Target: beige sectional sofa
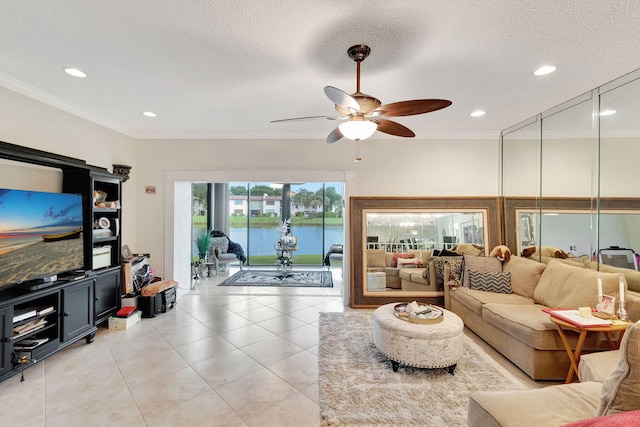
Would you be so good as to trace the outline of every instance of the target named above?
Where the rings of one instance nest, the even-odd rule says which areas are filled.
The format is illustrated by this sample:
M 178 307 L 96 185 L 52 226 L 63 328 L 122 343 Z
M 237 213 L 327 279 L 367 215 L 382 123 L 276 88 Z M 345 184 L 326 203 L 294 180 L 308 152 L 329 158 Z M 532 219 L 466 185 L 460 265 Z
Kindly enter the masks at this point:
M 564 260 L 550 260 L 547 264 L 520 257 L 513 257 L 501 264 L 501 273 L 509 273 L 512 293 L 501 293 L 472 289 L 462 286 L 459 277 L 453 277 L 449 266 L 445 266 L 445 307 L 460 316 L 466 326 L 495 348 L 535 380 L 564 380 L 568 372 L 569 360 L 554 324 L 549 319 L 549 315 L 541 310 L 548 308 L 576 308 L 582 306 L 594 306 L 597 294 L 597 276 L 601 276 L 604 294 L 615 296 L 618 301 L 619 273 L 607 272 L 598 272 L 581 264 Z M 633 289 L 626 292 L 627 310 L 631 319 L 635 321 L 640 318 L 640 293 Z M 589 334 L 584 346 L 584 351 L 607 349 L 606 341 L 598 334 Z M 575 347 L 578 334 L 567 331 L 568 340 Z M 465 255 L 465 265 L 469 264 L 469 255 Z
M 467 420 L 469 426 L 474 427 L 568 426 L 575 427 L 600 426 L 631 426 L 640 424 L 640 325 L 635 324 L 630 326 L 626 332 L 619 351 L 614 351 L 590 354 L 582 358 L 580 364 L 581 378 L 583 382 L 550 386 L 531 390 L 481 391 L 472 393 L 469 399 Z M 604 378 L 587 376 L 582 364 L 596 362 L 592 365 L 604 374 Z
M 367 272 L 384 272 L 386 275 L 386 287 L 394 289 L 403 289 L 401 282 L 401 272 L 406 270 L 419 274 L 422 281 L 422 274 L 425 269 L 424 267 L 433 253 L 431 250 L 410 250 L 406 253 L 413 255 L 413 259 L 422 260 L 418 268 L 408 267 L 399 267 L 393 265 L 394 252 L 387 252 L 383 249 L 366 249 Z

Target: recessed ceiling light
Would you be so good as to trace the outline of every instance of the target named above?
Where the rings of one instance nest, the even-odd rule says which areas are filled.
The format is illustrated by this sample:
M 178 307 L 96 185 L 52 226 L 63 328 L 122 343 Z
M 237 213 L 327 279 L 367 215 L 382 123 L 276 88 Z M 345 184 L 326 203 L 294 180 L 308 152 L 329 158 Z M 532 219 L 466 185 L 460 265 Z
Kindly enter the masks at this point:
M 158 116 L 154 113 L 150 111 L 146 111 L 142 113 L 144 116 L 153 118 Z
M 477 110 L 469 114 L 473 117 L 480 117 L 485 115 L 485 111 L 479 110 Z
M 612 115 L 616 113 L 616 110 L 604 110 L 599 113 L 600 116 L 607 116 Z
M 83 78 L 87 77 L 87 74 L 79 69 L 73 68 L 68 67 L 63 70 L 68 74 L 75 77 Z
M 539 76 L 550 74 L 556 70 L 556 67 L 554 66 L 543 66 L 535 71 L 534 74 L 534 75 Z

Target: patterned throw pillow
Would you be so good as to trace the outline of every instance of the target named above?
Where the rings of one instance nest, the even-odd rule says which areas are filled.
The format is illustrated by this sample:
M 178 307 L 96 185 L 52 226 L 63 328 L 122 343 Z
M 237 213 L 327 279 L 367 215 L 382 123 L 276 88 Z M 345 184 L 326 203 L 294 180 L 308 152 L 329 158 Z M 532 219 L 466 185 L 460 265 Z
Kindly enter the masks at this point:
M 219 255 L 220 254 L 227 253 L 229 245 L 229 241 L 227 237 L 215 237 L 211 239 L 211 245 L 210 247 L 214 250 L 218 250 Z
M 438 289 L 443 288 L 444 284 L 444 265 L 446 261 L 450 266 L 452 279 L 458 279 L 462 268 L 463 260 L 462 256 L 436 256 L 429 259 L 428 268 L 423 272 L 423 276 L 430 277 L 430 273 L 431 269 L 435 269 L 435 273 Z
M 510 277 L 510 273 L 488 273 L 472 270 L 468 271 L 470 289 L 498 293 L 503 293 L 508 294 L 512 293 Z
M 477 256 L 469 254 L 464 254 L 464 265 L 462 275 L 462 282 L 464 287 L 469 287 L 469 275 L 468 273 L 470 270 L 488 273 L 502 273 L 502 262 L 496 257 L 491 257 Z

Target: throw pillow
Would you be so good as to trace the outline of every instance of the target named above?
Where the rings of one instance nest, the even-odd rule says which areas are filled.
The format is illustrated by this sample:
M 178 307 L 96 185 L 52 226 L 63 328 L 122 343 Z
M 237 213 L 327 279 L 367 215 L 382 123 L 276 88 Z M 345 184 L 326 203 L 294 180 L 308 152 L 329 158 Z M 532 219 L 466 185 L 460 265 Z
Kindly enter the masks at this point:
M 392 257 L 392 260 L 391 267 L 396 268 L 397 268 L 398 264 L 398 262 L 397 262 L 399 258 L 404 259 L 414 258 L 415 255 L 411 253 L 394 253 Z
M 507 272 L 511 273 L 511 278 L 512 292 L 518 295 L 533 299 L 535 289 L 546 266 L 546 264 L 518 256 L 511 256 L 509 260 L 504 262 L 503 267 L 503 272 Z
M 597 277 L 601 276 L 603 294 L 617 296 L 619 289 L 619 282 L 620 274 L 600 272 L 582 267 L 567 264 L 557 260 L 552 260 L 546 266 L 534 291 L 534 299 L 537 303 L 550 308 L 568 308 L 575 309 L 586 306 L 590 307 L 594 305 L 597 297 Z
M 485 257 L 468 254 L 463 254 L 464 262 L 462 276 L 462 285 L 469 288 L 469 271 L 476 271 L 490 273 L 502 273 L 502 263 L 497 257 Z
M 462 256 L 456 252 L 445 249 L 443 249 L 439 252 L 439 256 Z
M 443 289 L 444 283 L 444 266 L 445 262 L 448 262 L 450 266 L 452 279 L 459 279 L 463 261 L 462 256 L 437 256 L 437 257 L 430 257 L 428 266 L 423 273 L 423 277 L 429 278 L 432 270 L 435 270 L 436 283 L 437 287 Z
M 367 267 L 380 267 L 384 268 L 386 264 L 385 263 L 385 251 L 382 249 L 367 249 L 366 253 L 367 255 Z
M 617 365 L 605 380 L 602 385 L 600 403 L 597 414 L 599 416 L 640 409 L 640 324 L 631 324 L 627 330 L 623 338 L 620 348 L 620 357 Z
M 493 273 L 470 270 L 468 271 L 469 285 L 469 289 L 478 290 L 489 292 L 509 294 L 512 293 L 511 284 L 511 277 L 510 273 Z
M 228 238 L 226 236 L 224 237 L 215 237 L 211 238 L 211 245 L 210 247 L 215 250 L 217 250 L 217 253 L 221 254 L 226 253 L 228 252 L 229 242 Z

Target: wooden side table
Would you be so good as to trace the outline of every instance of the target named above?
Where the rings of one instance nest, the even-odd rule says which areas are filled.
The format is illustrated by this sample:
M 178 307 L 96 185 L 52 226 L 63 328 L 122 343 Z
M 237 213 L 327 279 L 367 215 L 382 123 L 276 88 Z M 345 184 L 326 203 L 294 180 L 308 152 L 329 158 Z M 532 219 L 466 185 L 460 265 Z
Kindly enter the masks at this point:
M 551 315 L 550 320 L 556 324 L 557 330 L 571 363 L 565 382 L 566 383 L 572 383 L 574 376 L 578 377 L 578 365 L 581 353 L 586 337 L 589 332 L 602 332 L 607 340 L 611 350 L 618 349 L 623 336 L 629 324 L 615 324 L 606 326 L 586 327 L 578 326 L 564 321 Z M 571 330 L 579 333 L 578 341 L 575 350 L 572 350 L 565 333 L 565 329 Z M 611 336 L 611 332 L 619 332 L 617 340 L 614 341 Z

